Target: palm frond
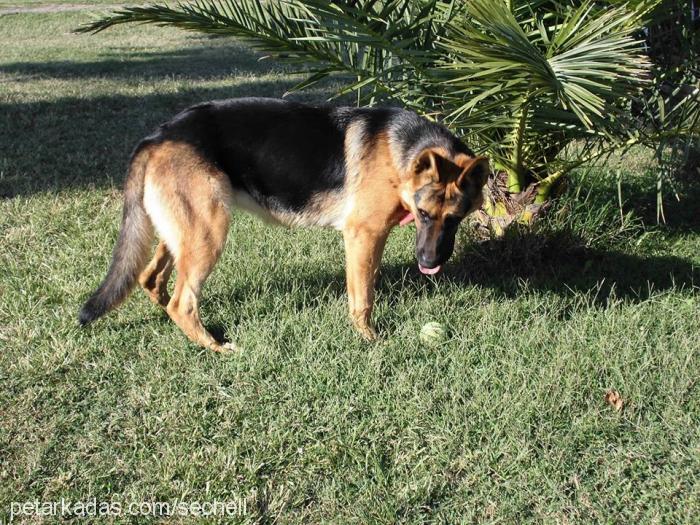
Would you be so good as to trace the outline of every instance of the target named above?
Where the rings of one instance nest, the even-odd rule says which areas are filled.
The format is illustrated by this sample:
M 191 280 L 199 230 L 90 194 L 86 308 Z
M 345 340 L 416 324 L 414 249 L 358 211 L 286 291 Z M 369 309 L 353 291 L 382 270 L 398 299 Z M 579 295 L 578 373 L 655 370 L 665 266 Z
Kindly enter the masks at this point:
M 462 97 L 462 104 L 452 104 L 448 119 L 451 125 L 464 131 L 470 139 L 489 144 L 489 152 L 495 150 L 507 168 L 520 173 L 527 170 L 546 175 L 553 154 L 573 139 L 628 139 L 624 128 L 630 123 L 626 108 L 619 102 L 642 90 L 650 71 L 640 43 L 632 36 L 639 28 L 640 18 L 624 6 L 602 9 L 590 1 L 552 11 L 525 10 L 521 5 L 510 9 L 507 3 L 484 0 L 471 0 L 460 19 L 451 21 L 448 33 L 439 43 L 445 54 L 435 78 L 439 78 L 445 95 L 454 99 Z
M 318 0 L 222 0 L 218 2 L 198 0 L 190 4 L 179 4 L 174 7 L 164 4 L 141 7 L 128 7 L 117 10 L 111 15 L 82 26 L 76 31 L 96 33 L 120 24 L 140 23 L 174 27 L 209 34 L 238 37 L 248 42 L 256 49 L 281 60 L 305 64 L 321 63 L 323 67 L 310 69 L 308 78 L 296 85 L 292 90 L 306 88 L 337 72 L 345 72 L 358 79 L 353 88 L 371 87 L 369 96 L 383 95 L 404 99 L 398 85 L 412 85 L 412 91 L 420 91 L 424 84 L 415 81 L 424 64 L 434 59 L 430 52 L 443 27 L 437 14 L 438 0 L 361 0 L 351 3 L 337 3 Z M 449 12 L 441 9 L 439 13 L 449 17 Z
M 631 110 L 632 101 L 643 100 L 642 89 L 648 86 L 650 66 L 641 43 L 636 37 L 658 0 L 469 0 L 355 0 L 347 3 L 322 0 L 197 0 L 189 4 L 121 8 L 109 16 L 80 28 L 79 32 L 97 32 L 122 23 L 143 23 L 172 26 L 192 31 L 241 38 L 268 55 L 305 66 L 307 76 L 289 91 L 305 89 L 336 73 L 345 73 L 346 82 L 335 95 L 358 93 L 358 102 L 371 103 L 380 100 L 393 100 L 420 113 L 438 117 L 468 141 L 472 148 L 492 156 L 495 165 L 513 175 L 516 191 L 526 176 L 541 179 L 568 169 L 560 154 L 574 141 L 582 141 L 586 155 L 646 140 L 654 130 L 642 130 Z M 691 118 L 694 97 L 676 105 L 677 97 L 646 104 L 655 107 L 658 123 L 673 121 L 685 129 L 697 129 L 698 121 Z

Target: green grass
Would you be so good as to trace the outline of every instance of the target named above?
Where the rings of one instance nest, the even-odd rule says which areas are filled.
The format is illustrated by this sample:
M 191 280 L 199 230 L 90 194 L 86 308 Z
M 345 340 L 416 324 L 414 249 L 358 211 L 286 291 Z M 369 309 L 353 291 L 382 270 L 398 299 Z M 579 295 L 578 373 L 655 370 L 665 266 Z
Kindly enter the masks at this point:
M 0 406 L 0 522 L 8 520 L 11 501 L 91 500 L 124 502 L 247 498 L 246 523 L 525 523 L 693 523 L 700 514 L 700 293 L 700 227 L 697 188 L 685 188 L 680 203 L 669 202 L 666 228 L 653 225 L 654 181 L 642 158 L 624 162 L 624 220 L 617 208 L 616 176 L 605 168 L 577 174 L 556 210 L 533 232 L 513 232 L 503 240 L 476 245 L 465 228 L 445 276 L 423 279 L 414 267 L 412 227 L 397 230 L 390 239 L 380 280 L 376 314 L 382 340 L 367 345 L 353 333 L 346 318 L 342 241 L 334 231 L 272 229 L 244 215 L 235 216 L 224 257 L 206 286 L 203 305 L 205 323 L 243 346 L 244 353 L 222 356 L 195 347 L 138 291 L 119 309 L 86 330 L 77 328 L 77 308 L 104 275 L 120 221 L 120 186 L 133 143 L 178 110 L 204 99 L 251 95 L 280 96 L 295 80 L 284 67 L 263 61 L 236 42 L 206 39 L 164 29 L 128 27 L 91 37 L 71 35 L 70 30 L 89 18 L 86 12 L 5 15 L 0 18 Z M 452 338 L 439 349 L 424 349 L 416 338 L 421 325 L 433 319 L 448 324 Z M 614 387 L 627 402 L 622 412 L 613 411 L 602 399 Z M 115 523 L 150 523 L 152 518 L 121 517 Z M 321 101 L 321 90 L 304 96 Z

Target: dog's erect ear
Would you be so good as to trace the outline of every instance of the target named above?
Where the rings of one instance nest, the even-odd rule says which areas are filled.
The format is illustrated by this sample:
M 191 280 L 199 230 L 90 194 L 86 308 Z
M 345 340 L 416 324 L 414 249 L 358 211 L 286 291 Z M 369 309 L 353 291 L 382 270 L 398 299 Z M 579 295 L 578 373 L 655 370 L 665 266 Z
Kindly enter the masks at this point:
M 445 183 L 456 178 L 461 171 L 461 168 L 441 155 L 433 149 L 425 149 L 419 154 L 414 163 L 414 175 L 427 175 L 431 177 L 436 181 Z
M 415 175 L 420 175 L 425 174 L 437 178 L 438 176 L 438 162 L 436 153 L 430 149 L 426 149 L 420 153 L 414 162 L 413 171 Z
M 489 161 L 487 157 L 480 156 L 469 160 L 463 169 L 456 182 L 457 186 L 461 188 L 464 191 L 472 190 L 473 192 L 478 193 L 487 181 L 490 169 L 489 166 Z

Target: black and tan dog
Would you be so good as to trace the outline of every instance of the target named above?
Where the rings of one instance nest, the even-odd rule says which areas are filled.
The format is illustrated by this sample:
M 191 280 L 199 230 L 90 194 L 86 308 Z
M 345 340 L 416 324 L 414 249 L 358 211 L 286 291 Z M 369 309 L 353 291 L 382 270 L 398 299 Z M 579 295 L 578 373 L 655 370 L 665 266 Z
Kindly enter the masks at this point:
M 452 253 L 457 226 L 464 217 L 482 204 L 481 192 L 488 173 L 488 161 L 475 155 L 445 128 L 402 109 L 318 107 L 272 99 L 246 98 L 205 103 L 189 108 L 165 124 L 135 147 L 125 187 L 122 225 L 107 277 L 82 308 L 79 318 L 86 325 L 122 302 L 138 280 L 153 302 L 161 306 L 192 341 L 217 351 L 235 346 L 218 343 L 200 322 L 198 306 L 202 285 L 214 267 L 224 247 L 232 209 L 238 207 L 275 222 L 291 226 L 330 226 L 343 232 L 346 252 L 346 269 L 350 314 L 355 327 L 369 340 L 376 335 L 371 323 L 375 278 L 388 234 L 393 227 L 415 217 L 417 229 L 416 255 L 421 272 L 435 274 Z M 167 284 L 173 268 L 178 273 L 172 298 L 168 295 Z M 161 239 L 152 261 L 148 262 L 155 230 Z

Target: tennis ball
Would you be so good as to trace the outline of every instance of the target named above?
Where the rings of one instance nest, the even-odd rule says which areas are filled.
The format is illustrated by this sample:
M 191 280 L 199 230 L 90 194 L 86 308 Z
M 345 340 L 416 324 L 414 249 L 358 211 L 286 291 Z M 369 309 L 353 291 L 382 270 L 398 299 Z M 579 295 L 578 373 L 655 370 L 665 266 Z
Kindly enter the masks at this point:
M 434 347 L 444 343 L 447 339 L 447 331 L 444 325 L 438 322 L 428 322 L 420 329 L 420 339 L 423 344 L 430 347 Z

